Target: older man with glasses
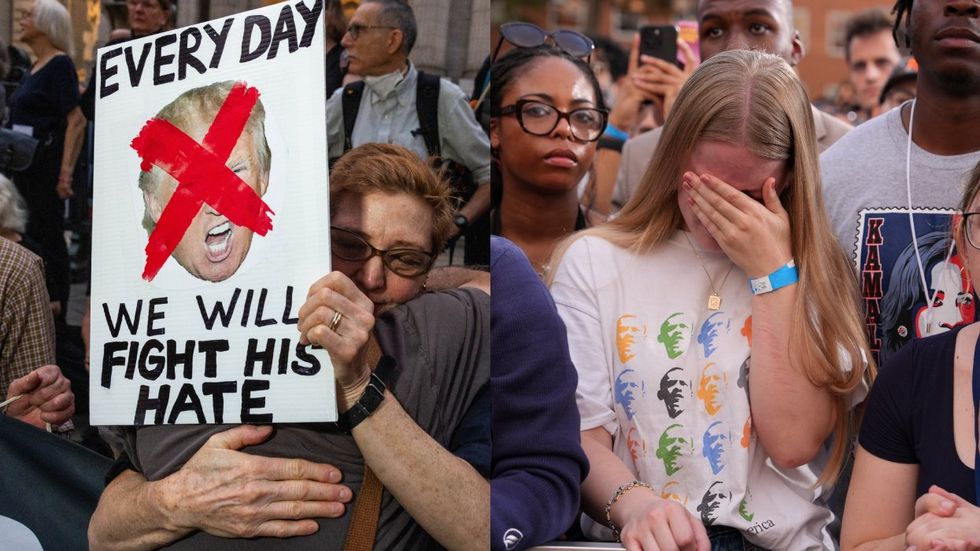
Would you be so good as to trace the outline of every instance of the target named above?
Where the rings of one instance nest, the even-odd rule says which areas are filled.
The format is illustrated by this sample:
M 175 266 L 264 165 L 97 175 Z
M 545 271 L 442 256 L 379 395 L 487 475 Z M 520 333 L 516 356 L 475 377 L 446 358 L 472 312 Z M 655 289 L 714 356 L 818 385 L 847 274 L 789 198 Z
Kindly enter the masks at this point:
M 451 82 L 418 71 L 408 58 L 417 37 L 415 17 L 410 6 L 399 0 L 367 0 L 358 7 L 351 18 L 341 44 L 346 50 L 349 62 L 348 72 L 365 78 L 363 83 L 352 83 L 334 94 L 327 102 L 329 155 L 332 161 L 351 148 L 370 142 L 399 144 L 412 150 L 422 158 L 438 157 L 469 169 L 476 190 L 459 190 L 456 195 L 463 203 L 455 213 L 450 239 L 465 232 L 472 237 L 477 237 L 467 230 L 486 216 L 490 198 L 490 165 L 489 142 L 469 106 L 466 94 Z

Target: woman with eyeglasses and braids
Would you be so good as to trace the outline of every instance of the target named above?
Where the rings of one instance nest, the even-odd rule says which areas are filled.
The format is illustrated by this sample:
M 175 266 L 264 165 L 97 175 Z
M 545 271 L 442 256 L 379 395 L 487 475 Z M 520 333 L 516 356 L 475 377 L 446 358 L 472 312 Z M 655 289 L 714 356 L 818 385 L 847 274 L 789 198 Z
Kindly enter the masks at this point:
M 491 114 L 490 136 L 493 167 L 492 233 L 508 238 L 522 249 L 540 276 L 547 273 L 549 260 L 556 243 L 573 232 L 587 227 L 586 215 L 579 206 L 577 184 L 590 171 L 596 151 L 596 143 L 606 127 L 607 115 L 600 86 L 590 68 L 583 60 L 553 46 L 542 46 L 513 49 L 501 57 L 492 67 Z

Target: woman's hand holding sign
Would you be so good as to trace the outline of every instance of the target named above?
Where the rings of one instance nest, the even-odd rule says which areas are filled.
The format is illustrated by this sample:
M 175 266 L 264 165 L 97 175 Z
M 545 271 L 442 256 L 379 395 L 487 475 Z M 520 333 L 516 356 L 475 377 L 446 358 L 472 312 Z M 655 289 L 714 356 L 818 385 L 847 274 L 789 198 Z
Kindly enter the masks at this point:
M 690 195 L 688 201 L 699 220 L 729 258 L 751 279 L 769 274 L 792 258 L 791 234 L 788 214 L 781 204 L 774 177 L 767 178 L 760 188 L 761 200 L 755 200 L 744 192 L 709 174 L 698 175 L 688 171 L 684 176 L 684 187 Z
M 334 369 L 337 387 L 337 404 L 340 412 L 347 411 L 360 397 L 369 383 L 372 367 L 364 364 L 364 351 L 375 324 L 374 305 L 349 277 L 335 270 L 311 285 L 306 303 L 299 310 L 299 330 L 301 334 L 300 343 L 319 345 L 328 351 Z

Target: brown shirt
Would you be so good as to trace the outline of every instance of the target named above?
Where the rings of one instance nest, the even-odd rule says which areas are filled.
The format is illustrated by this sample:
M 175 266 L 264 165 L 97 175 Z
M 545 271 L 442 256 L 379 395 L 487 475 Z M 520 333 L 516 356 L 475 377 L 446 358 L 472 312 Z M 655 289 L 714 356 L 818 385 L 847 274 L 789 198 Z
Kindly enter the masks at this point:
M 12 381 L 29 373 L 38 367 L 55 362 L 54 336 L 54 325 L 45 283 L 42 260 L 26 249 L 6 239 L 0 238 L 0 400 L 6 398 L 9 385 Z

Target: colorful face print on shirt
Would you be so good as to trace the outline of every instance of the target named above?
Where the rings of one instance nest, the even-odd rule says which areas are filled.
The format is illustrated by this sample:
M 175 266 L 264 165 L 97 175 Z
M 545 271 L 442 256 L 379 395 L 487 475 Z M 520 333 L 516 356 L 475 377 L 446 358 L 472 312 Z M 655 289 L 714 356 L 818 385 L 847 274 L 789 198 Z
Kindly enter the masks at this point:
M 670 481 L 665 485 L 660 494 L 661 499 L 672 499 L 686 506 L 688 502 L 688 497 L 680 493 L 682 491 L 679 483 L 675 481 Z
M 646 442 L 640 438 L 636 427 L 631 427 L 627 434 L 627 446 L 635 466 L 639 464 L 641 458 L 646 456 Z
M 952 244 L 949 231 L 953 212 L 948 210 L 914 208 L 911 225 L 907 208 L 867 209 L 859 213 L 859 231 L 855 248 L 855 265 L 859 272 L 861 293 L 864 305 L 869 342 L 878 365 L 883 365 L 890 356 L 913 338 L 941 333 L 976 320 L 974 289 L 960 271 L 962 263 L 955 251 L 947 265 L 946 259 Z M 911 229 L 914 225 L 917 246 L 913 243 Z M 926 308 L 926 293 L 932 301 L 931 308 Z M 923 291 L 921 280 L 925 276 L 927 289 Z M 922 264 L 924 274 L 919 275 L 919 259 Z
M 697 398 L 703 401 L 705 410 L 710 416 L 714 417 L 721 410 L 721 404 L 719 400 L 719 395 L 724 389 L 719 386 L 719 382 L 723 388 L 727 385 L 727 376 L 723 373 L 720 375 L 714 372 L 715 363 L 710 362 L 703 368 L 699 383 L 697 394 Z
M 645 383 L 633 369 L 625 369 L 616 377 L 614 388 L 615 402 L 621 406 L 626 414 L 628 420 L 632 420 L 636 412 L 632 404 L 637 398 L 645 396 Z
M 752 318 L 750 314 L 746 319 L 741 330 L 740 329 L 740 334 L 745 337 L 750 348 L 752 344 Z
M 678 366 L 667 371 L 661 379 L 657 394 L 657 398 L 664 402 L 669 417 L 672 419 L 676 418 L 685 411 L 684 405 L 682 401 L 690 397 L 691 393 L 690 383 L 683 378 L 685 371 Z
M 700 513 L 702 522 L 706 526 L 712 526 L 717 518 L 717 510 L 725 500 L 731 500 L 731 493 L 725 491 L 721 481 L 714 481 L 708 488 L 702 496 L 701 503 L 697 506 L 696 510 Z
M 689 440 L 679 436 L 671 436 L 670 431 L 678 428 L 683 429 L 683 426 L 679 424 L 672 424 L 664 430 L 659 439 L 658 448 L 656 452 L 656 457 L 661 459 L 664 465 L 665 471 L 668 476 L 672 476 L 682 468 L 676 464 L 678 459 L 684 450 L 681 445 L 691 446 Z
M 731 436 L 725 432 L 720 421 L 716 421 L 710 425 L 703 435 L 702 440 L 702 454 L 708 461 L 713 474 L 717 475 L 725 468 L 724 457 L 726 450 L 726 443 L 730 442 Z
M 619 358 L 621 363 L 625 364 L 635 357 L 635 352 L 634 347 L 640 340 L 645 339 L 647 332 L 646 325 L 637 316 L 629 314 L 625 314 L 617 320 L 616 344 Z
M 751 442 L 751 416 L 749 416 L 744 423 L 743 428 L 742 437 L 740 441 L 741 448 L 748 448 Z
M 661 325 L 658 334 L 657 341 L 662 344 L 669 359 L 673 360 L 679 357 L 686 351 L 690 336 L 690 325 L 683 320 L 681 312 L 676 312 L 667 317 Z
M 747 500 L 751 497 L 751 493 L 741 500 L 738 511 L 740 516 L 747 522 L 752 522 L 755 516 L 755 514 L 749 511 L 748 506 Z
M 713 320 L 719 316 L 724 315 L 724 312 L 715 312 L 706 319 L 701 326 L 697 339 L 697 342 L 702 345 L 705 359 L 709 357 L 716 351 L 717 347 L 715 342 L 719 335 L 720 328 L 724 325 L 726 330 L 730 324 L 730 319 L 727 323 L 719 318 L 718 322 Z
M 744 389 L 748 392 L 748 378 L 751 365 L 750 366 L 751 355 L 744 360 L 739 369 L 739 375 L 737 381 L 737 387 Z

